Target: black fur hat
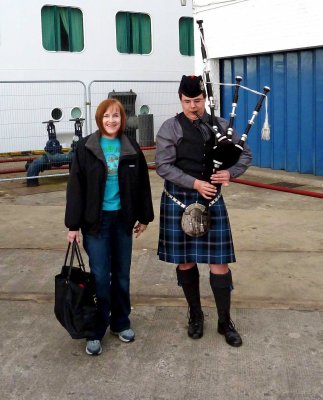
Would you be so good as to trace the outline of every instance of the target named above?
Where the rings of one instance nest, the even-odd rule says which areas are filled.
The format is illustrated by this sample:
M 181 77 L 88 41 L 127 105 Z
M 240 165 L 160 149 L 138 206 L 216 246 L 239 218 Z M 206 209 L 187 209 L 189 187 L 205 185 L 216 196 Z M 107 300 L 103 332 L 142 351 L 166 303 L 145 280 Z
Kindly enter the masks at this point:
M 178 91 L 179 94 L 182 94 L 188 97 L 193 98 L 198 96 L 201 94 L 206 95 L 205 89 L 202 77 L 200 76 L 193 76 L 195 75 L 189 76 L 183 75 L 180 84 Z

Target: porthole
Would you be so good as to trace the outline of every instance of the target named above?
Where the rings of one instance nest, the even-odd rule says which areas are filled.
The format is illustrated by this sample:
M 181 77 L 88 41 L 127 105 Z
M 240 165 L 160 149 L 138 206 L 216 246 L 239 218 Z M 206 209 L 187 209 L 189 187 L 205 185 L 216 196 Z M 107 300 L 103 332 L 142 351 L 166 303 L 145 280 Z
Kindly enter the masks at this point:
M 54 108 L 51 113 L 51 116 L 53 120 L 58 121 L 62 119 L 63 113 L 61 109 L 59 108 Z
M 71 114 L 71 119 L 75 119 L 83 117 L 82 116 L 82 110 L 78 107 L 74 107 L 71 111 L 70 116 Z
M 148 105 L 142 105 L 140 108 L 139 112 L 141 115 L 145 115 L 149 114 L 150 110 Z

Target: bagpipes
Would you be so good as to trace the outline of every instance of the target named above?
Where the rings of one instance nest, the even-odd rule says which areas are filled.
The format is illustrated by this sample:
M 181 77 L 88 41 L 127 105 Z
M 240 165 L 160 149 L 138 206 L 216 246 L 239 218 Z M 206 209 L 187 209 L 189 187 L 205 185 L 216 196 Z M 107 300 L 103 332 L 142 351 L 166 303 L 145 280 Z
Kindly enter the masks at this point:
M 210 70 L 208 67 L 208 57 L 204 39 L 203 21 L 198 19 L 197 23 L 199 27 L 201 43 L 201 49 L 203 61 L 205 67 L 203 71 L 203 78 L 206 88 L 211 116 L 212 126 L 208 123 L 202 121 L 202 117 L 200 115 L 196 114 L 200 121 L 207 125 L 209 129 L 215 133 L 215 145 L 213 149 L 213 157 L 214 171 L 227 169 L 237 163 L 242 152 L 250 130 L 262 106 L 264 99 L 267 98 L 267 93 L 271 90 L 267 85 L 263 89 L 263 93 L 259 93 L 259 98 L 249 121 L 238 143 L 233 143 L 232 138 L 233 126 L 236 115 L 236 110 L 240 86 L 241 87 L 248 89 L 240 85 L 242 78 L 241 76 L 235 76 L 236 83 L 230 86 L 235 86 L 232 104 L 232 109 L 230 116 L 229 124 L 226 132 L 220 132 L 216 123 L 215 106 L 212 83 L 210 77 Z M 264 136 L 268 139 L 269 126 L 267 121 L 267 126 L 262 129 L 266 132 Z

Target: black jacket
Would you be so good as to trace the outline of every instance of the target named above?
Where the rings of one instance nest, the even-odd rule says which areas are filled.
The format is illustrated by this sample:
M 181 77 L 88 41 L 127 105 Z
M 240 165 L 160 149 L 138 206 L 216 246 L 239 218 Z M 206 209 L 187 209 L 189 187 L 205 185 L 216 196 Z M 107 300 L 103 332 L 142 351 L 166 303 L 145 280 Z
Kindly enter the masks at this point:
M 98 234 L 102 215 L 102 207 L 107 174 L 107 166 L 104 155 L 99 142 L 100 133 L 96 132 L 84 138 L 78 143 L 71 170 L 67 187 L 67 199 L 65 217 L 65 225 L 71 230 L 77 230 L 81 228 L 83 233 Z M 152 221 L 154 217 L 147 163 L 139 146 L 135 140 L 122 134 L 118 174 L 122 217 L 130 234 L 137 221 L 145 225 Z

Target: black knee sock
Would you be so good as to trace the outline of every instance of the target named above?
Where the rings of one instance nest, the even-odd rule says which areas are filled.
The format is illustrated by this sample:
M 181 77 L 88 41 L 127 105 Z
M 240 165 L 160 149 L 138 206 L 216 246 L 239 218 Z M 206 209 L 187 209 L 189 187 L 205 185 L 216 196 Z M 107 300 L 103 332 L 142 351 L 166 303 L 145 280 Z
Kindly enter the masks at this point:
M 210 284 L 213 293 L 218 313 L 219 322 L 224 322 L 230 320 L 231 293 L 232 288 L 233 290 L 232 281 L 232 277 L 230 269 L 226 274 L 216 274 L 210 273 Z
M 200 292 L 199 287 L 199 272 L 196 264 L 193 268 L 186 270 L 180 270 L 178 266 L 176 269 L 177 277 L 178 281 L 178 285 L 182 287 L 185 297 L 187 301 L 192 312 L 201 312 Z

